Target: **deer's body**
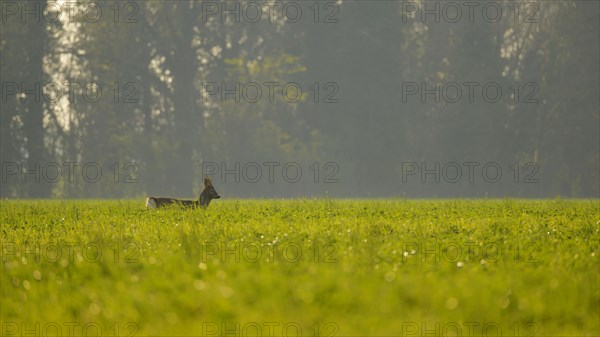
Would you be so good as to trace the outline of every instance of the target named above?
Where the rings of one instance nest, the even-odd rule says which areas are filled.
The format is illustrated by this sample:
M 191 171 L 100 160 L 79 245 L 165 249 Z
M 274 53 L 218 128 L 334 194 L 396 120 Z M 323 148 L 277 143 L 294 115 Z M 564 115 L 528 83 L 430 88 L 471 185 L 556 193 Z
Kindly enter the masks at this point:
M 212 200 L 221 198 L 214 188 L 210 179 L 207 176 L 204 180 L 205 187 L 200 196 L 197 200 L 188 200 L 165 197 L 148 197 L 146 200 L 146 207 L 150 209 L 164 207 L 176 204 L 183 207 L 189 207 L 193 208 L 200 207 L 207 208 Z

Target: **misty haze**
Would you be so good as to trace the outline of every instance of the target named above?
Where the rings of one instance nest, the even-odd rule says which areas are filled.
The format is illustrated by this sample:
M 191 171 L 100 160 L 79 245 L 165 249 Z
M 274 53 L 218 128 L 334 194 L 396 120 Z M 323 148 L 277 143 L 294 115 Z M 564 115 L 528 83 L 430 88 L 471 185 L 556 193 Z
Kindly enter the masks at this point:
M 0 279 L 0 335 L 141 336 L 600 336 L 600 1 L 573 0 L 428 1 L 377 0 L 150 0 L 146 1 L 42 0 L 0 0 L 0 187 L 2 275 Z

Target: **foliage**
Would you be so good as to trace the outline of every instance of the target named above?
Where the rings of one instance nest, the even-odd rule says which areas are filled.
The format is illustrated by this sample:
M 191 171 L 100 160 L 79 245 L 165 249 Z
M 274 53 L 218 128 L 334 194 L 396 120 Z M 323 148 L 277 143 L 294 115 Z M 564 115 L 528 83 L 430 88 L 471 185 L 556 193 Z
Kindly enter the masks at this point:
M 207 16 L 207 1 L 158 1 L 96 2 L 81 0 L 68 2 L 70 16 L 63 10 L 62 20 L 22 20 L 20 15 L 8 15 L 1 25 L 2 83 L 96 83 L 104 89 L 104 99 L 99 102 L 84 101 L 79 90 L 74 101 L 65 96 L 58 102 L 23 100 L 23 95 L 10 95 L 2 101 L 0 153 L 4 162 L 33 164 L 55 162 L 137 163 L 141 183 L 124 189 L 117 185 L 22 183 L 17 179 L 2 182 L 1 197 L 129 197 L 155 192 L 188 195 L 199 182 L 203 161 L 336 161 L 344 178 L 338 196 L 430 196 L 469 197 L 485 195 L 523 197 L 597 197 L 600 184 L 599 113 L 599 3 L 595 1 L 496 1 L 505 11 L 499 22 L 484 22 L 478 3 L 475 22 L 468 22 L 467 8 L 458 24 L 445 19 L 423 22 L 420 15 L 406 15 L 403 1 L 294 2 L 305 14 L 300 23 L 288 22 L 280 15 L 257 22 L 224 20 L 220 14 Z M 398 176 L 404 162 L 497 162 L 506 167 L 516 163 L 534 162 L 540 169 L 541 184 L 535 188 L 521 184 L 470 184 L 443 186 L 437 184 L 415 185 L 400 184 Z M 202 87 L 207 81 L 237 83 L 274 81 L 299 83 L 305 89 L 301 100 L 291 103 L 279 98 L 273 102 L 263 99 L 258 103 L 223 101 L 218 95 L 205 99 Z M 479 96 L 476 103 L 467 103 L 465 87 L 461 103 L 421 101 L 418 96 L 402 101 L 403 83 L 443 84 L 472 82 L 500 84 L 504 91 L 502 100 L 491 105 Z M 276 194 L 267 188 L 256 191 L 240 187 L 233 192 L 240 197 Z M 81 19 L 91 3 L 101 9 L 104 17 L 97 21 Z M 338 103 L 323 103 L 327 83 L 336 83 Z M 223 6 L 249 5 L 248 1 L 219 1 L 208 4 Z M 336 22 L 322 22 L 330 12 L 337 8 Z M 114 83 L 120 83 L 119 100 L 113 101 Z M 48 0 L 35 0 L 27 3 L 45 8 Z M 309 87 L 319 82 L 319 98 Z M 323 12 L 315 23 L 315 5 Z M 522 101 L 534 92 L 535 103 Z M 520 83 L 516 95 L 510 90 Z

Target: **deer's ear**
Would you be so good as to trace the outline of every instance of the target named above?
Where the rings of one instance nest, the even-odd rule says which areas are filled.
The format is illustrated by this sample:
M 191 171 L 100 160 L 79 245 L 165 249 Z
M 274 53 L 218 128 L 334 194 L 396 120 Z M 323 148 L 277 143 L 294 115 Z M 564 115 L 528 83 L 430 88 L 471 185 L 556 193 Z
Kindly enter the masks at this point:
M 205 175 L 204 182 L 205 187 L 212 185 L 212 181 L 207 175 L 206 177 Z

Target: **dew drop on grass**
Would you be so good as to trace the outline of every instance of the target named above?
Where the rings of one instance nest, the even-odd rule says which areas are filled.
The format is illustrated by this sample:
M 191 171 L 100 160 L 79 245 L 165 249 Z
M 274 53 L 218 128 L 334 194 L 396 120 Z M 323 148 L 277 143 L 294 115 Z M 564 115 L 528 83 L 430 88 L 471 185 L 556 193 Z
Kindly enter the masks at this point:
M 37 280 L 39 281 L 39 279 L 40 281 L 42 276 L 40 271 L 39 270 L 35 270 L 33 273 L 33 277 Z
M 205 270 L 207 269 L 207 265 L 205 263 L 201 262 L 200 262 L 198 266 L 200 268 L 198 269 Z
M 506 309 L 510 304 L 510 299 L 508 297 L 504 297 L 500 299 L 498 303 L 500 309 Z
M 229 298 L 234 295 L 232 294 L 234 293 L 232 289 L 228 287 L 221 287 L 220 290 L 221 295 L 225 298 Z
M 465 264 L 461 261 L 459 261 L 458 263 L 457 261 L 457 266 L 458 268 L 462 268 L 464 265 Z
M 199 291 L 201 291 L 205 289 L 206 288 L 206 284 L 203 280 L 197 279 L 194 282 L 194 288 Z
M 445 304 L 446 308 L 450 310 L 453 310 L 457 308 L 458 304 L 459 303 L 457 299 L 453 297 L 449 298 L 448 298 Z
M 100 313 L 101 309 L 99 305 L 97 303 L 93 302 L 89 305 L 89 310 L 90 314 L 94 315 L 98 315 Z
M 29 290 L 31 286 L 29 281 L 25 280 L 22 283 L 24 289 Z
M 529 303 L 528 299 L 524 298 L 520 298 L 518 302 L 518 309 L 521 310 L 527 310 L 529 307 Z
M 308 303 L 312 303 L 314 299 L 314 295 L 312 292 L 305 290 L 302 290 L 298 291 L 298 296 L 303 302 Z

